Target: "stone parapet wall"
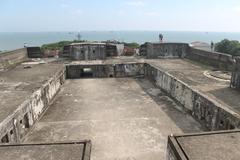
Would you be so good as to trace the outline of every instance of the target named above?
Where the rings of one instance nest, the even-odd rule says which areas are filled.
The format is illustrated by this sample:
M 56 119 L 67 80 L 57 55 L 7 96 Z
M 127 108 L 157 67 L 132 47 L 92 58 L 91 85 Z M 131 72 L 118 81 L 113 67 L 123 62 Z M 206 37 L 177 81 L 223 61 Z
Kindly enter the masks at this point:
M 235 57 L 235 61 L 233 70 L 231 80 L 231 88 L 236 88 L 234 89 L 240 90 L 240 57 Z
M 118 78 L 122 77 L 126 77 L 143 76 L 144 74 L 144 63 L 125 63 L 123 64 L 104 64 L 84 65 L 67 65 L 67 78 L 71 79 L 80 78 L 84 78 L 85 76 L 84 69 L 90 69 L 91 71 L 91 75 L 87 75 L 93 78 L 103 78 L 114 77 Z
M 140 47 L 140 55 L 145 56 L 149 59 L 167 58 L 184 58 L 188 51 L 189 45 L 185 43 L 146 43 Z
M 34 124 L 41 116 L 47 108 L 59 90 L 61 86 L 64 83 L 65 79 L 65 69 L 63 66 L 59 71 L 52 76 L 49 80 L 42 85 L 42 87 L 32 93 L 32 95 L 21 104 L 13 113 L 0 123 L 0 134 L 1 142 L 4 143 L 17 143 L 21 142 L 24 137 L 29 131 Z
M 240 115 L 230 110 L 227 106 L 223 106 L 206 95 L 196 90 L 180 80 L 166 72 L 165 72 L 158 68 L 150 64 L 146 64 L 145 69 L 145 77 L 153 82 L 156 86 L 160 88 L 164 91 L 171 97 L 181 104 L 189 113 L 207 129 L 212 131 L 217 130 L 224 130 L 231 129 L 240 128 Z
M 233 69 L 234 61 L 233 57 L 231 55 L 217 52 L 214 52 L 202 50 L 190 47 L 188 52 L 185 57 L 191 60 L 195 61 L 218 68 L 224 70 L 229 70 L 231 71 Z
M 28 58 L 27 49 L 25 48 L 21 48 L 23 49 L 19 49 L 12 51 L 0 53 L 0 71 L 3 70 L 5 70 L 15 66 L 27 60 Z

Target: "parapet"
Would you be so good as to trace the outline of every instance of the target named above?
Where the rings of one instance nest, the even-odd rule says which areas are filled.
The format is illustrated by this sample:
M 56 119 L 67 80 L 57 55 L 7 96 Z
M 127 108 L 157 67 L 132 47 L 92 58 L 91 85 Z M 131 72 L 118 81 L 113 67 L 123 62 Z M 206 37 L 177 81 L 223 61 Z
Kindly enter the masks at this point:
M 235 61 L 233 70 L 232 74 L 231 83 L 231 87 L 239 90 L 240 88 L 240 57 L 235 57 Z
M 186 56 L 189 46 L 188 44 L 184 43 L 150 43 L 148 42 L 142 45 L 141 44 L 140 51 L 140 55 L 145 56 L 149 59 L 164 58 L 183 58 Z
M 233 131 L 225 131 L 211 132 L 195 134 L 191 134 L 175 136 L 172 135 L 168 137 L 167 158 L 167 160 L 235 160 L 239 159 L 240 155 L 240 140 L 239 142 L 240 136 L 240 130 L 235 130 Z
M 229 71 L 233 69 L 234 61 L 233 57 L 231 55 L 223 53 L 208 51 L 191 47 L 190 46 L 189 51 L 186 56 L 186 58 L 187 58 L 194 61 L 208 65 L 223 70 L 229 70 Z
M 69 159 L 74 160 L 90 160 L 91 146 L 91 142 L 87 140 L 86 141 L 78 142 L 80 141 L 72 142 L 66 142 L 44 143 L 40 143 L 20 144 L 4 145 L 0 145 L 0 156 L 1 154 L 0 160 L 17 160 L 15 159 L 22 160 L 26 159 L 43 160 L 65 160 Z
M 124 44 L 106 43 L 89 42 L 86 42 L 82 43 L 74 43 L 70 45 L 66 46 L 64 46 L 63 52 L 61 56 L 66 58 L 70 58 L 74 60 L 105 60 L 107 56 L 108 57 L 116 56 L 120 56 L 123 54 L 124 48 Z
M 12 50 L 14 51 L 5 52 L 0 54 L 0 71 L 3 70 L 4 70 L 14 67 L 23 62 L 27 60 L 28 58 L 27 49 L 25 48 L 21 48 L 23 49 Z

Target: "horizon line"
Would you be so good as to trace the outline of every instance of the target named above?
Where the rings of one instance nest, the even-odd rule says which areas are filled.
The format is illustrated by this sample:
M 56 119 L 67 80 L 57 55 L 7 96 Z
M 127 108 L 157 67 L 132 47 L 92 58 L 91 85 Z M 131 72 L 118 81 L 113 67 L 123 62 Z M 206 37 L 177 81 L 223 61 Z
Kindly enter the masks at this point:
M 78 33 L 85 32 L 197 32 L 202 33 L 200 32 L 205 33 L 240 33 L 240 31 L 212 31 L 196 30 L 197 31 L 191 30 L 130 30 L 132 29 L 126 30 L 113 30 L 109 29 L 111 30 L 78 30 L 80 31 L 72 30 L 64 30 L 48 31 L 0 31 L 0 33 L 36 33 L 57 32 L 72 32 L 76 33 L 80 32 Z

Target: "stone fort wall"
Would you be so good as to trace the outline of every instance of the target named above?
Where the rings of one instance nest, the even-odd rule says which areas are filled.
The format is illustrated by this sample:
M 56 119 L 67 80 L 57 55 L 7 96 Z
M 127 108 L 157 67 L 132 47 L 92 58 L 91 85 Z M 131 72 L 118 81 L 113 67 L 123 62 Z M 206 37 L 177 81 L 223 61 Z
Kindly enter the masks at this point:
M 146 57 L 147 59 L 151 59 L 172 58 L 186 58 L 197 62 L 217 68 L 222 70 L 226 70 L 230 71 L 233 69 L 234 61 L 233 57 L 230 55 L 222 53 L 207 51 L 194 48 L 185 43 L 144 43 L 140 48 L 140 55 Z
M 22 62 L 26 61 L 28 58 L 27 49 L 25 48 L 21 48 L 23 49 L 19 49 L 7 52 L 0 53 L 0 72 L 1 70 L 5 70 L 7 69 L 15 66 Z
M 216 68 L 222 69 L 223 70 L 227 70 L 231 71 L 233 69 L 234 61 L 233 57 L 230 55 L 222 53 L 216 52 L 207 51 L 194 48 L 190 47 L 189 48 L 187 55 L 186 53 L 186 58 L 191 59 L 189 60 L 197 61 L 197 62 L 212 66 Z

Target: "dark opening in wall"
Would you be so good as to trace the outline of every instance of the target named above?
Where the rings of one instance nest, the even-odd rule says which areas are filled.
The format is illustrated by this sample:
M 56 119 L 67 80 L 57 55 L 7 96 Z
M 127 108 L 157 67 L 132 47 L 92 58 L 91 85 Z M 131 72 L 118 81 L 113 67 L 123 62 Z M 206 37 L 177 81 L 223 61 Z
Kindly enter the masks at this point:
M 13 130 L 10 130 L 10 135 L 14 134 L 13 133 Z
M 82 70 L 81 77 L 86 78 L 92 78 L 93 76 L 93 70 L 90 68 L 83 68 Z
M 30 127 L 28 115 L 27 113 L 25 114 L 23 119 L 25 128 L 29 128 Z
M 234 125 L 230 124 L 229 127 L 230 130 L 234 130 L 235 129 Z
M 222 128 L 224 125 L 224 121 L 222 120 L 221 119 L 219 126 Z
M 7 134 L 3 137 L 2 136 L 1 142 L 4 143 L 9 143 L 9 138 Z

